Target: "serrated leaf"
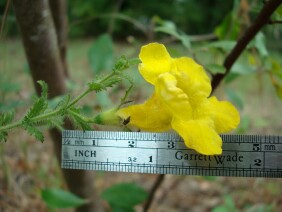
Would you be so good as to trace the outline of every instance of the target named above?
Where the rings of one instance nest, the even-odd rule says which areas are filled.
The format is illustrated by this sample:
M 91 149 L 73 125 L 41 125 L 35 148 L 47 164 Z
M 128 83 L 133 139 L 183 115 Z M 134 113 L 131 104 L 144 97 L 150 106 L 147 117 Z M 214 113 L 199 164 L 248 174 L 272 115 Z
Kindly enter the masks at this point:
M 35 100 L 35 102 L 28 112 L 25 118 L 28 119 L 32 118 L 44 112 L 48 107 L 48 103 L 47 98 L 48 88 L 47 84 L 43 81 L 38 81 L 38 82 L 41 86 L 42 89 L 41 96 Z
M 211 73 L 214 74 L 221 73 L 221 74 L 225 73 L 226 70 L 225 67 L 221 66 L 223 65 L 213 64 L 207 64 L 206 66 L 205 64 L 205 68 Z
M 54 208 L 68 208 L 77 207 L 87 203 L 87 200 L 81 198 L 70 192 L 62 190 L 63 189 L 57 188 L 49 188 L 41 190 L 41 196 L 43 200 L 49 207 Z
M 92 45 L 89 50 L 88 55 L 90 66 L 92 70 L 95 75 L 100 73 L 101 71 L 110 70 L 113 65 L 113 43 L 111 38 L 108 34 L 104 34 L 99 37 Z
M 5 143 L 7 140 L 8 132 L 7 131 L 4 131 L 0 132 L 0 142 L 4 141 Z
M 7 112 L 6 112 L 2 114 L 0 114 L 0 126 L 4 126 L 10 124 L 14 118 L 14 111 L 9 111 Z M 4 131 L 0 132 L 0 142 L 2 141 L 6 142 L 7 140 L 8 133 L 7 131 Z
M 41 98 L 39 98 L 33 105 L 28 112 L 26 116 L 28 119 L 29 117 L 29 119 L 34 117 L 42 113 L 47 109 L 48 105 L 45 99 Z
M 131 66 L 137 65 L 142 62 L 141 61 L 139 58 L 132 58 L 128 60 L 129 62 L 130 67 Z
M 128 68 L 130 68 L 128 67 L 132 64 L 130 64 L 128 59 L 124 56 L 121 56 L 116 62 L 112 70 L 113 70 L 113 72 L 123 71 L 124 70 Z
M 107 81 L 99 82 L 99 80 L 96 80 L 92 82 L 88 83 L 88 87 L 93 91 L 99 92 L 103 90 L 107 90 L 105 89 L 115 86 L 113 85 L 120 83 L 122 79 L 118 76 L 114 77 L 112 77 L 106 80 Z
M 105 190 L 101 195 L 101 197 L 107 201 L 108 201 L 111 206 L 115 206 L 119 208 L 132 208 L 136 205 L 141 203 L 145 201 L 148 196 L 147 192 L 144 189 L 133 183 L 121 183 L 119 184 L 113 185 L 113 186 Z
M 38 84 L 40 84 L 42 91 L 41 92 L 41 96 L 42 98 L 47 100 L 48 94 L 48 87 L 47 83 L 41 80 L 37 81 Z
M 38 129 L 30 124 L 29 121 L 30 120 L 24 119 L 22 123 L 22 127 L 31 135 L 33 136 L 38 140 L 42 142 L 44 141 L 44 136 L 42 132 Z
M 72 120 L 74 125 L 77 127 L 82 128 L 84 130 L 90 130 L 92 129 L 90 125 L 80 117 L 81 111 L 81 109 L 73 107 L 68 110 L 73 111 L 70 113 L 68 113 L 68 117 Z
M 10 111 L 0 114 L 0 126 L 3 126 L 11 123 L 14 118 L 14 111 Z

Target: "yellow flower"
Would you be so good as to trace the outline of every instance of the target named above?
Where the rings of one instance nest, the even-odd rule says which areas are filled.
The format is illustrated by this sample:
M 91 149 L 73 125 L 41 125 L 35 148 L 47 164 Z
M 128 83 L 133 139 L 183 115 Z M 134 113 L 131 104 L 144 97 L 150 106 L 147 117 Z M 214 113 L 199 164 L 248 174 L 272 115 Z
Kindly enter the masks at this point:
M 224 133 L 236 128 L 240 121 L 240 116 L 237 110 L 231 103 L 224 101 L 218 101 L 216 97 L 209 97 L 211 92 L 211 85 L 210 80 L 203 68 L 189 57 L 171 58 L 164 45 L 156 43 L 152 43 L 142 47 L 141 51 L 139 56 L 142 62 L 139 66 L 139 70 L 146 81 L 154 85 L 155 90 L 152 96 L 143 104 L 135 105 L 120 109 L 117 113 L 121 118 L 126 119 L 130 118 L 129 126 L 131 125 L 147 131 L 160 132 L 172 129 L 176 131 L 183 139 L 187 147 L 191 148 L 202 154 L 209 155 L 222 154 L 222 140 L 218 133 Z

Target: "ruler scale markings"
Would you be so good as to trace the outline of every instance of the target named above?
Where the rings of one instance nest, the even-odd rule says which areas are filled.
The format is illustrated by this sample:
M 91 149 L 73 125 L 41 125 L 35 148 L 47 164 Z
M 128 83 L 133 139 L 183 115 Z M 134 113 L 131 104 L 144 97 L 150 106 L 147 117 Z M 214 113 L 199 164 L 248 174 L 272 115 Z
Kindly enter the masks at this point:
M 282 173 L 282 141 L 280 136 L 237 135 L 222 135 L 223 143 L 223 154 L 216 156 L 204 156 L 186 148 L 181 138 L 176 133 L 157 133 L 94 131 L 71 131 L 67 130 L 62 133 L 63 137 L 62 146 L 62 168 L 110 171 L 119 171 L 143 173 L 157 173 L 186 175 L 190 174 L 195 175 L 236 176 L 269 177 L 281 177 Z

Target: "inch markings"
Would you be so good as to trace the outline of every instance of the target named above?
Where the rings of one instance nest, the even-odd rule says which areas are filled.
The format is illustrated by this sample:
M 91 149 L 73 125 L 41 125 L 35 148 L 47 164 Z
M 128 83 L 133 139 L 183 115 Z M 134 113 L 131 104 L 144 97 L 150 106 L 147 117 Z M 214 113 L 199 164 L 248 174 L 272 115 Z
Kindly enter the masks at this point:
M 77 131 L 65 130 L 62 135 L 62 168 L 71 169 L 96 170 L 107 171 L 164 174 L 191 175 L 214 176 L 272 177 L 282 177 L 282 136 L 237 135 L 222 135 L 223 143 L 223 155 L 208 156 L 199 154 L 185 146 L 182 139 L 176 133 L 157 133 L 135 132 L 88 131 Z

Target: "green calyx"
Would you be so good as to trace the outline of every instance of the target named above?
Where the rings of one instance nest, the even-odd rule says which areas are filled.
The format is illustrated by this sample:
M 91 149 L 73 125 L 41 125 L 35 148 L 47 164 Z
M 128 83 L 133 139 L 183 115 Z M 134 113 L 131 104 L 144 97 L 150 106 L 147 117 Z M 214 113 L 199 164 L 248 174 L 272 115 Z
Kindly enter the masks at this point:
M 117 114 L 118 109 L 116 108 L 115 108 L 102 112 L 95 117 L 93 121 L 94 123 L 104 125 L 108 125 L 119 126 L 121 122 L 121 119 Z

